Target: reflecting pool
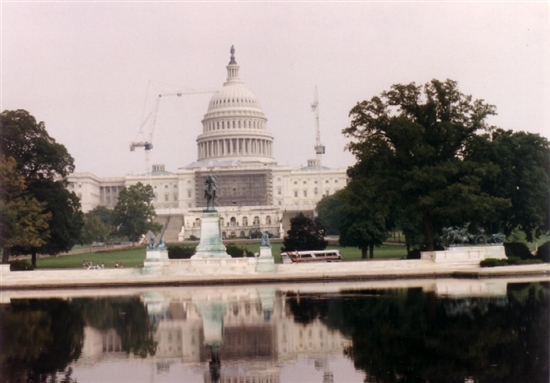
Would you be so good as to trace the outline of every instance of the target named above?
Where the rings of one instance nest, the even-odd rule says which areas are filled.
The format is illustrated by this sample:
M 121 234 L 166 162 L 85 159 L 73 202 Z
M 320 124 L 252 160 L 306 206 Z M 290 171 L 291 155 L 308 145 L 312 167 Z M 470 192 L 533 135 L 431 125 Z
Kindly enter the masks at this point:
M 17 382 L 133 382 L 239 383 L 422 382 L 549 382 L 549 305 L 550 285 L 548 281 L 462 280 L 413 280 L 343 284 L 313 284 L 181 287 L 146 289 L 118 289 L 30 291 L 2 291 L 0 303 L 1 381 L 6 383 Z

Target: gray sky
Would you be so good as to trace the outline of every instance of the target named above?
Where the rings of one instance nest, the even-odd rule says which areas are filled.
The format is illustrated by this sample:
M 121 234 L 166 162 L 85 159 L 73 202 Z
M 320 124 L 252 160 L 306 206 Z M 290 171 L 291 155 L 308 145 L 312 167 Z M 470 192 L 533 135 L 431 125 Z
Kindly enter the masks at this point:
M 356 2 L 352 3 L 334 2 L 157 2 L 11 2 L 2 0 L 1 110 L 26 109 L 40 121 L 44 121 L 51 136 L 64 145 L 75 159 L 77 172 L 93 172 L 99 176 L 120 176 L 131 173 L 143 173 L 146 161 L 143 149 L 129 152 L 129 143 L 136 139 L 145 116 L 151 112 L 156 94 L 182 91 L 219 89 L 225 80 L 230 48 L 234 43 L 242 81 L 257 95 L 268 120 L 268 128 L 275 137 L 274 154 L 279 163 L 297 167 L 305 165 L 308 158 L 314 158 L 315 122 L 310 106 L 317 85 L 319 94 L 321 137 L 328 150 L 322 161 L 329 167 L 348 167 L 355 159 L 343 149 L 347 142 L 340 132 L 349 124 L 348 111 L 358 102 L 378 94 L 396 83 L 424 83 L 434 78 L 457 80 L 462 92 L 496 105 L 499 114 L 489 122 L 505 129 L 524 130 L 549 137 L 549 3 Z M 164 163 L 170 172 L 197 160 L 196 141 L 211 93 L 163 98 L 160 104 L 149 163 Z

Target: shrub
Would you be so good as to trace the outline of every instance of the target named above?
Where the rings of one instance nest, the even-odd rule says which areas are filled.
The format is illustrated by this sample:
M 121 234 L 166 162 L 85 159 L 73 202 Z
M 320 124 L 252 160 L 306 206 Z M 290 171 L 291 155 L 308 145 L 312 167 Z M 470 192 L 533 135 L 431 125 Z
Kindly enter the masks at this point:
M 258 230 L 254 230 L 256 231 L 251 232 L 250 237 L 252 239 L 261 239 L 262 237 L 262 232 Z
M 515 257 L 511 257 L 507 259 L 509 265 L 522 265 L 533 264 L 542 263 L 542 260 L 535 258 L 526 259 L 522 259 Z
M 30 271 L 34 269 L 31 263 L 30 263 L 26 260 L 16 260 L 10 263 L 10 271 Z
M 169 245 L 171 246 L 168 246 L 168 255 L 169 259 L 188 259 L 193 255 L 195 254 L 196 250 L 196 246 Z
M 189 237 L 189 240 L 194 241 L 196 241 L 200 239 L 194 235 L 192 235 Z
M 418 249 L 414 249 L 407 253 L 406 259 L 421 259 L 421 251 Z
M 523 259 L 532 259 L 533 257 L 529 249 L 525 243 L 519 242 L 512 242 L 510 243 L 505 243 L 504 245 L 505 249 L 505 253 L 507 257 L 517 257 Z
M 226 245 L 226 251 L 230 256 L 235 258 L 238 257 L 242 257 L 244 256 L 249 257 L 254 256 L 254 253 L 249 251 L 242 247 L 240 247 L 233 243 L 230 243 Z
M 506 259 L 488 258 L 480 262 L 480 267 L 487 267 L 504 266 L 508 265 L 508 261 Z
M 536 257 L 541 260 L 543 262 L 550 262 L 550 241 L 547 241 L 538 248 Z

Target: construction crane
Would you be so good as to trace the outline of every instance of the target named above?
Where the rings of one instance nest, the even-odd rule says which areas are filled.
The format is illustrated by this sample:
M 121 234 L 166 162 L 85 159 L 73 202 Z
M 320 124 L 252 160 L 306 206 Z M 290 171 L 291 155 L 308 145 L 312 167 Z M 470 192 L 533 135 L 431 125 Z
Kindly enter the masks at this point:
M 144 120 L 140 127 L 137 137 L 137 140 L 130 143 L 130 151 L 135 151 L 136 148 L 144 147 L 145 152 L 146 174 L 151 172 L 149 165 L 149 153 L 153 148 L 153 138 L 160 102 L 163 97 L 175 96 L 180 97 L 184 95 L 200 94 L 215 93 L 215 90 L 205 90 L 203 91 L 192 91 L 168 93 L 159 94 L 155 100 L 153 107 L 151 111 Z
M 319 113 L 319 109 L 318 94 L 317 87 L 315 87 L 314 101 L 311 106 L 312 110 L 315 114 L 316 139 L 314 148 L 316 155 L 317 179 L 317 183 L 321 197 L 323 196 L 322 173 L 322 155 L 325 154 L 325 146 L 321 144 L 320 130 Z

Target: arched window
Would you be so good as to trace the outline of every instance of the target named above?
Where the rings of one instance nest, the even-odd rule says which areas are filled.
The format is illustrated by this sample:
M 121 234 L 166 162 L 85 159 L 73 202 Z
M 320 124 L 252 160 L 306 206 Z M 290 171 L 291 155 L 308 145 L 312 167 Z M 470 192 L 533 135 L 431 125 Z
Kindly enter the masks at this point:
M 248 219 L 246 216 L 242 218 L 242 225 L 244 226 L 248 226 Z
M 269 216 L 266 216 L 266 225 L 271 225 L 271 216 L 267 215 Z
M 200 218 L 196 218 L 194 224 L 195 227 L 199 227 L 201 226 L 201 222 Z
M 237 222 L 235 217 L 231 217 L 230 220 L 230 226 L 237 226 Z
M 220 217 L 220 226 L 222 226 L 223 228 L 224 224 L 224 218 L 222 217 Z
M 260 220 L 258 216 L 255 216 L 253 221 L 253 225 L 256 226 L 260 225 Z

